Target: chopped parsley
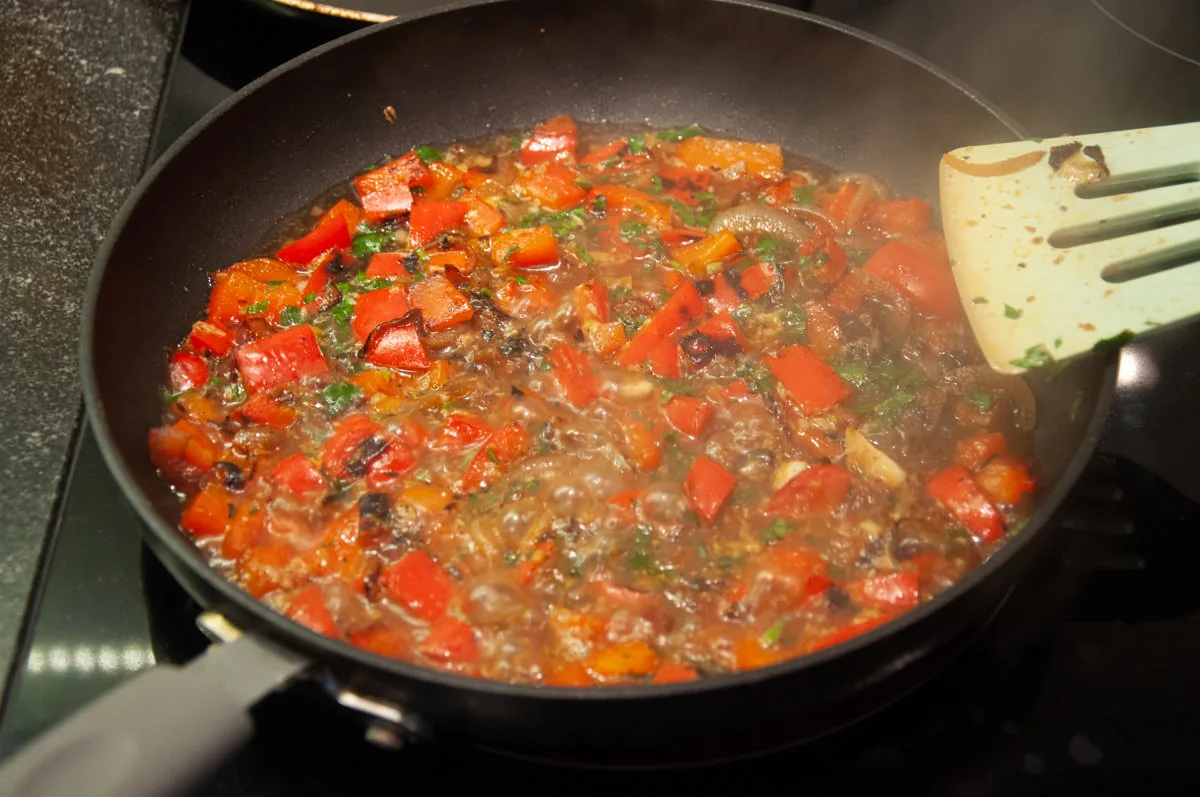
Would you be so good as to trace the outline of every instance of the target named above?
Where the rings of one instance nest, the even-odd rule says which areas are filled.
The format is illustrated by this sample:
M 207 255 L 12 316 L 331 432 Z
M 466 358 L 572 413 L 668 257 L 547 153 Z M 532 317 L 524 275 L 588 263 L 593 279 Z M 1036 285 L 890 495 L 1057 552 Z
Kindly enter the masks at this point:
M 657 140 L 665 142 L 678 142 L 688 138 L 704 135 L 703 129 L 694 123 L 684 127 L 660 131 L 656 136 Z
M 982 411 L 987 411 L 991 409 L 994 403 L 996 398 L 994 394 L 983 390 L 974 389 L 967 392 L 963 399 L 968 403 Z
M 636 155 L 646 152 L 645 141 L 643 134 L 638 134 L 629 138 L 628 143 L 628 149 L 630 153 Z
M 315 292 L 309 292 L 302 297 L 302 301 L 305 303 L 309 303 L 313 302 L 317 298 Z
M 1010 361 L 1012 364 L 1022 368 L 1032 369 L 1044 366 L 1054 362 L 1054 358 L 1043 344 L 1038 344 L 1028 348 L 1023 356 Z
M 304 315 L 300 308 L 295 306 L 290 306 L 283 309 L 280 314 L 279 325 L 285 327 L 289 327 L 298 325 L 304 322 Z
M 355 385 L 347 382 L 335 382 L 321 390 L 320 394 L 327 410 L 333 415 L 339 415 L 352 405 L 361 393 L 361 389 Z
M 761 537 L 764 542 L 772 542 L 780 540 L 796 530 L 799 527 L 793 522 L 779 518 L 775 518 L 762 531 Z
M 414 152 L 423 163 L 428 164 L 434 161 L 439 161 L 443 159 L 442 153 L 435 148 L 423 145 L 414 147 Z
M 348 298 L 343 298 L 339 303 L 332 308 L 331 312 L 336 322 L 344 326 L 349 324 L 350 319 L 354 313 L 354 303 Z
M 1024 312 L 1005 303 L 1004 308 L 1004 315 L 1006 318 L 1015 320 L 1021 318 Z
M 807 314 L 802 305 L 794 304 L 783 311 L 780 317 L 780 322 L 783 328 L 785 343 L 802 343 L 806 341 L 807 321 Z
M 368 256 L 382 251 L 392 240 L 392 233 L 384 231 L 385 232 L 364 232 L 355 236 L 352 243 L 352 252 L 356 258 L 362 259 Z
M 629 569 L 644 572 L 655 575 L 661 572 L 653 553 L 653 537 L 651 529 L 644 526 L 640 526 L 634 531 L 632 540 L 633 544 L 627 563 Z
M 793 192 L 793 202 L 797 204 L 806 205 L 810 205 L 814 204 L 814 187 L 810 185 L 796 187 Z
M 760 638 L 760 643 L 764 646 L 772 646 L 778 644 L 782 635 L 784 624 L 782 619 L 773 625 L 762 634 Z
M 981 296 L 977 296 L 972 299 L 972 303 L 978 305 L 988 304 L 988 298 Z
M 269 307 L 269 301 L 261 301 L 245 306 L 241 312 L 245 315 L 260 315 L 266 312 Z
M 601 170 L 606 170 L 621 163 L 621 158 L 618 156 L 613 156 L 601 161 L 600 166 Z
M 1134 332 L 1127 329 L 1116 335 L 1100 340 L 1093 346 L 1093 350 L 1098 352 L 1113 351 L 1119 349 L 1131 341 L 1134 336 Z

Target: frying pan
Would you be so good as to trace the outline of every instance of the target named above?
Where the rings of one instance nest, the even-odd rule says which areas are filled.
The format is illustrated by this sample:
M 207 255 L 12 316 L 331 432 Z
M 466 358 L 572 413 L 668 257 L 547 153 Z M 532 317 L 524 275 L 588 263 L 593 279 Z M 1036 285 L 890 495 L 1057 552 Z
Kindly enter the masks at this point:
M 247 707 L 275 687 L 297 678 L 314 678 L 386 732 L 454 739 L 525 756 L 593 763 L 661 764 L 734 757 L 826 733 L 892 701 L 938 670 L 998 606 L 1053 528 L 1052 516 L 1093 451 L 1115 383 L 1115 359 L 1096 355 L 1076 362 L 1052 380 L 1033 379 L 1040 417 L 1035 442 L 1040 501 L 1029 523 L 1007 546 L 941 597 L 845 645 L 761 670 L 674 685 L 571 690 L 477 680 L 389 660 L 308 631 L 251 598 L 217 574 L 176 527 L 180 506 L 146 456 L 146 431 L 159 422 L 164 354 L 204 310 L 211 271 L 247 256 L 277 221 L 382 155 L 514 128 L 563 112 L 583 121 L 673 126 L 694 121 L 729 135 L 780 142 L 788 150 L 883 176 L 903 194 L 933 197 L 939 155 L 961 144 L 1008 140 L 1021 133 L 1013 122 L 953 79 L 884 42 L 814 17 L 751 1 L 621 0 L 584 4 L 542 0 L 456 6 L 362 31 L 298 58 L 241 91 L 181 139 L 148 173 L 124 207 L 99 255 L 87 297 L 82 350 L 88 411 L 108 465 L 145 524 L 146 541 L 176 579 L 204 606 L 245 633 L 182 668 L 158 667 L 99 700 L 29 747 L 0 771 L 0 793 L 149 795 L 177 790 L 201 776 L 250 735 Z M 396 108 L 395 124 L 385 122 L 384 107 Z

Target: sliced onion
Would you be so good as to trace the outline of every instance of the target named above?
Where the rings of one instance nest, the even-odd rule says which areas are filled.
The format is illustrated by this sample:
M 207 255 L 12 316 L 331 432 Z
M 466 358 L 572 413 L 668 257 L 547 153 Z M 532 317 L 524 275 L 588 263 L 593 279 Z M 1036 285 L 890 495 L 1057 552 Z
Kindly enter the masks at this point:
M 984 177 L 1006 176 L 1022 171 L 1039 163 L 1046 154 L 1046 150 L 1036 150 L 1000 161 L 989 163 L 969 162 L 949 152 L 943 156 L 944 161 L 952 168 L 960 172 L 971 176 Z
M 906 480 L 906 473 L 894 460 L 874 446 L 867 438 L 852 427 L 847 427 L 845 434 L 845 451 L 847 463 L 854 469 L 881 482 L 888 487 L 895 488 L 901 486 Z
M 818 232 L 828 235 L 839 235 L 843 232 L 841 224 L 819 207 L 808 205 L 789 204 L 780 207 L 792 216 L 807 217 L 808 223 L 815 226 Z
M 800 244 L 810 239 L 813 235 L 812 229 L 802 221 L 779 209 L 764 205 L 754 204 L 743 204 L 717 213 L 709 227 L 710 235 L 725 229 L 739 238 L 751 233 L 766 235 Z

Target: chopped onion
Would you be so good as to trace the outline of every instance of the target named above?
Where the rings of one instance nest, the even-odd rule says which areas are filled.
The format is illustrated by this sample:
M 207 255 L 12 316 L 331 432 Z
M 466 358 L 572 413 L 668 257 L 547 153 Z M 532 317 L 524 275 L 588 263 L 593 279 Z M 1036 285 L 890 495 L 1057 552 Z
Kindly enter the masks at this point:
M 864 436 L 852 427 L 847 427 L 845 434 L 845 450 L 847 463 L 853 468 L 866 475 L 876 479 L 889 487 L 895 488 L 901 486 L 906 481 L 906 473 L 895 461 L 878 449 Z

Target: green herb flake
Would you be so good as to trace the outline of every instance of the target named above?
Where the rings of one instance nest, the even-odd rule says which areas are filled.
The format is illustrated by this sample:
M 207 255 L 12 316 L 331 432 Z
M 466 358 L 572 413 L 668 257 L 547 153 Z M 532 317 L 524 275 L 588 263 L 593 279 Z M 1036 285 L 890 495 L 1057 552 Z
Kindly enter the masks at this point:
M 981 296 L 977 296 L 972 299 L 972 303 L 977 305 L 981 305 L 988 304 L 988 298 Z
M 510 140 L 508 145 L 510 150 L 520 150 L 522 145 L 522 138 L 518 136 L 513 136 Z
M 975 389 L 967 392 L 963 398 L 966 402 L 982 411 L 987 411 L 991 409 L 996 399 L 995 395 L 989 392 L 982 390 Z
M 868 383 L 870 376 L 870 372 L 866 365 L 855 363 L 844 363 L 836 369 L 839 376 L 845 381 L 849 383 L 856 388 L 862 388 Z
M 304 317 L 303 313 L 299 307 L 290 306 L 283 309 L 280 314 L 279 325 L 283 327 L 290 327 L 298 325 L 304 322 Z
M 778 644 L 782 635 L 784 624 L 782 620 L 777 622 L 761 635 L 760 642 L 763 646 L 772 646 Z
M 435 148 L 423 145 L 415 147 L 413 151 L 423 163 L 428 164 L 435 161 L 439 161 L 443 159 L 442 153 Z
M 365 232 L 354 236 L 352 244 L 352 251 L 355 257 L 361 259 L 373 254 L 381 252 L 392 240 L 392 233 L 386 232 Z
M 684 127 L 665 130 L 656 134 L 657 140 L 665 142 L 678 142 L 691 137 L 702 136 L 705 132 L 697 124 L 693 123 Z
M 317 297 L 315 292 L 309 292 L 302 297 L 302 301 L 305 303 L 311 303 L 315 301 Z
M 1152 320 L 1145 321 L 1145 326 L 1150 327 L 1155 327 L 1162 326 L 1162 323 Z
M 331 415 L 340 415 L 354 403 L 361 393 L 361 389 L 355 385 L 347 382 L 334 382 L 320 391 L 323 402 Z
M 1015 537 L 1024 529 L 1028 522 L 1028 518 L 1022 518 L 1013 524 L 1014 525 L 1005 532 L 1008 537 Z
M 344 326 L 349 324 L 350 320 L 354 313 L 354 303 L 348 298 L 343 298 L 340 302 L 331 309 L 331 313 L 336 322 Z
M 630 153 L 636 155 L 642 154 L 646 151 L 644 135 L 638 134 L 628 138 L 628 149 Z
M 1056 337 L 1054 341 L 1053 345 L 1055 349 L 1061 348 L 1063 341 L 1063 337 Z
M 684 224 L 690 226 L 696 226 L 699 222 L 697 217 L 691 208 L 681 201 L 677 199 L 670 199 L 669 203 L 675 210 Z
M 487 457 L 494 463 L 499 463 L 499 457 L 491 447 L 486 447 L 485 450 Z
M 660 572 L 653 555 L 653 535 L 651 529 L 640 525 L 634 532 L 632 540 L 633 545 L 627 564 L 630 569 L 655 574 Z
M 1012 364 L 1022 368 L 1031 369 L 1041 367 L 1054 362 L 1054 358 L 1044 344 L 1038 344 L 1028 348 L 1023 356 L 1010 361 Z
M 793 192 L 793 199 L 794 203 L 804 205 L 810 205 L 814 204 L 814 187 L 810 185 L 796 187 Z
M 1021 318 L 1024 312 L 1005 303 L 1004 308 L 1004 315 L 1006 318 L 1015 320 Z
M 606 170 L 621 163 L 621 158 L 618 156 L 612 156 L 601 161 L 600 166 L 600 170 Z
M 518 284 L 530 284 L 530 280 L 528 278 L 518 275 L 513 277 L 514 281 Z
M 761 538 L 764 542 L 773 542 L 781 540 L 789 534 L 795 531 L 799 527 L 795 523 L 784 519 L 776 518 L 771 521 L 762 531 Z
M 1121 348 L 1132 340 L 1135 334 L 1132 330 L 1127 329 L 1113 336 L 1099 340 L 1093 347 L 1093 350 L 1099 352 L 1114 351 Z
M 177 392 L 172 392 L 164 388 L 163 393 L 163 398 L 165 402 L 172 403 L 176 401 L 185 394 L 190 392 L 186 390 Z
M 265 301 L 261 301 L 245 306 L 242 310 L 242 315 L 260 315 L 266 312 L 269 308 L 269 302 Z

